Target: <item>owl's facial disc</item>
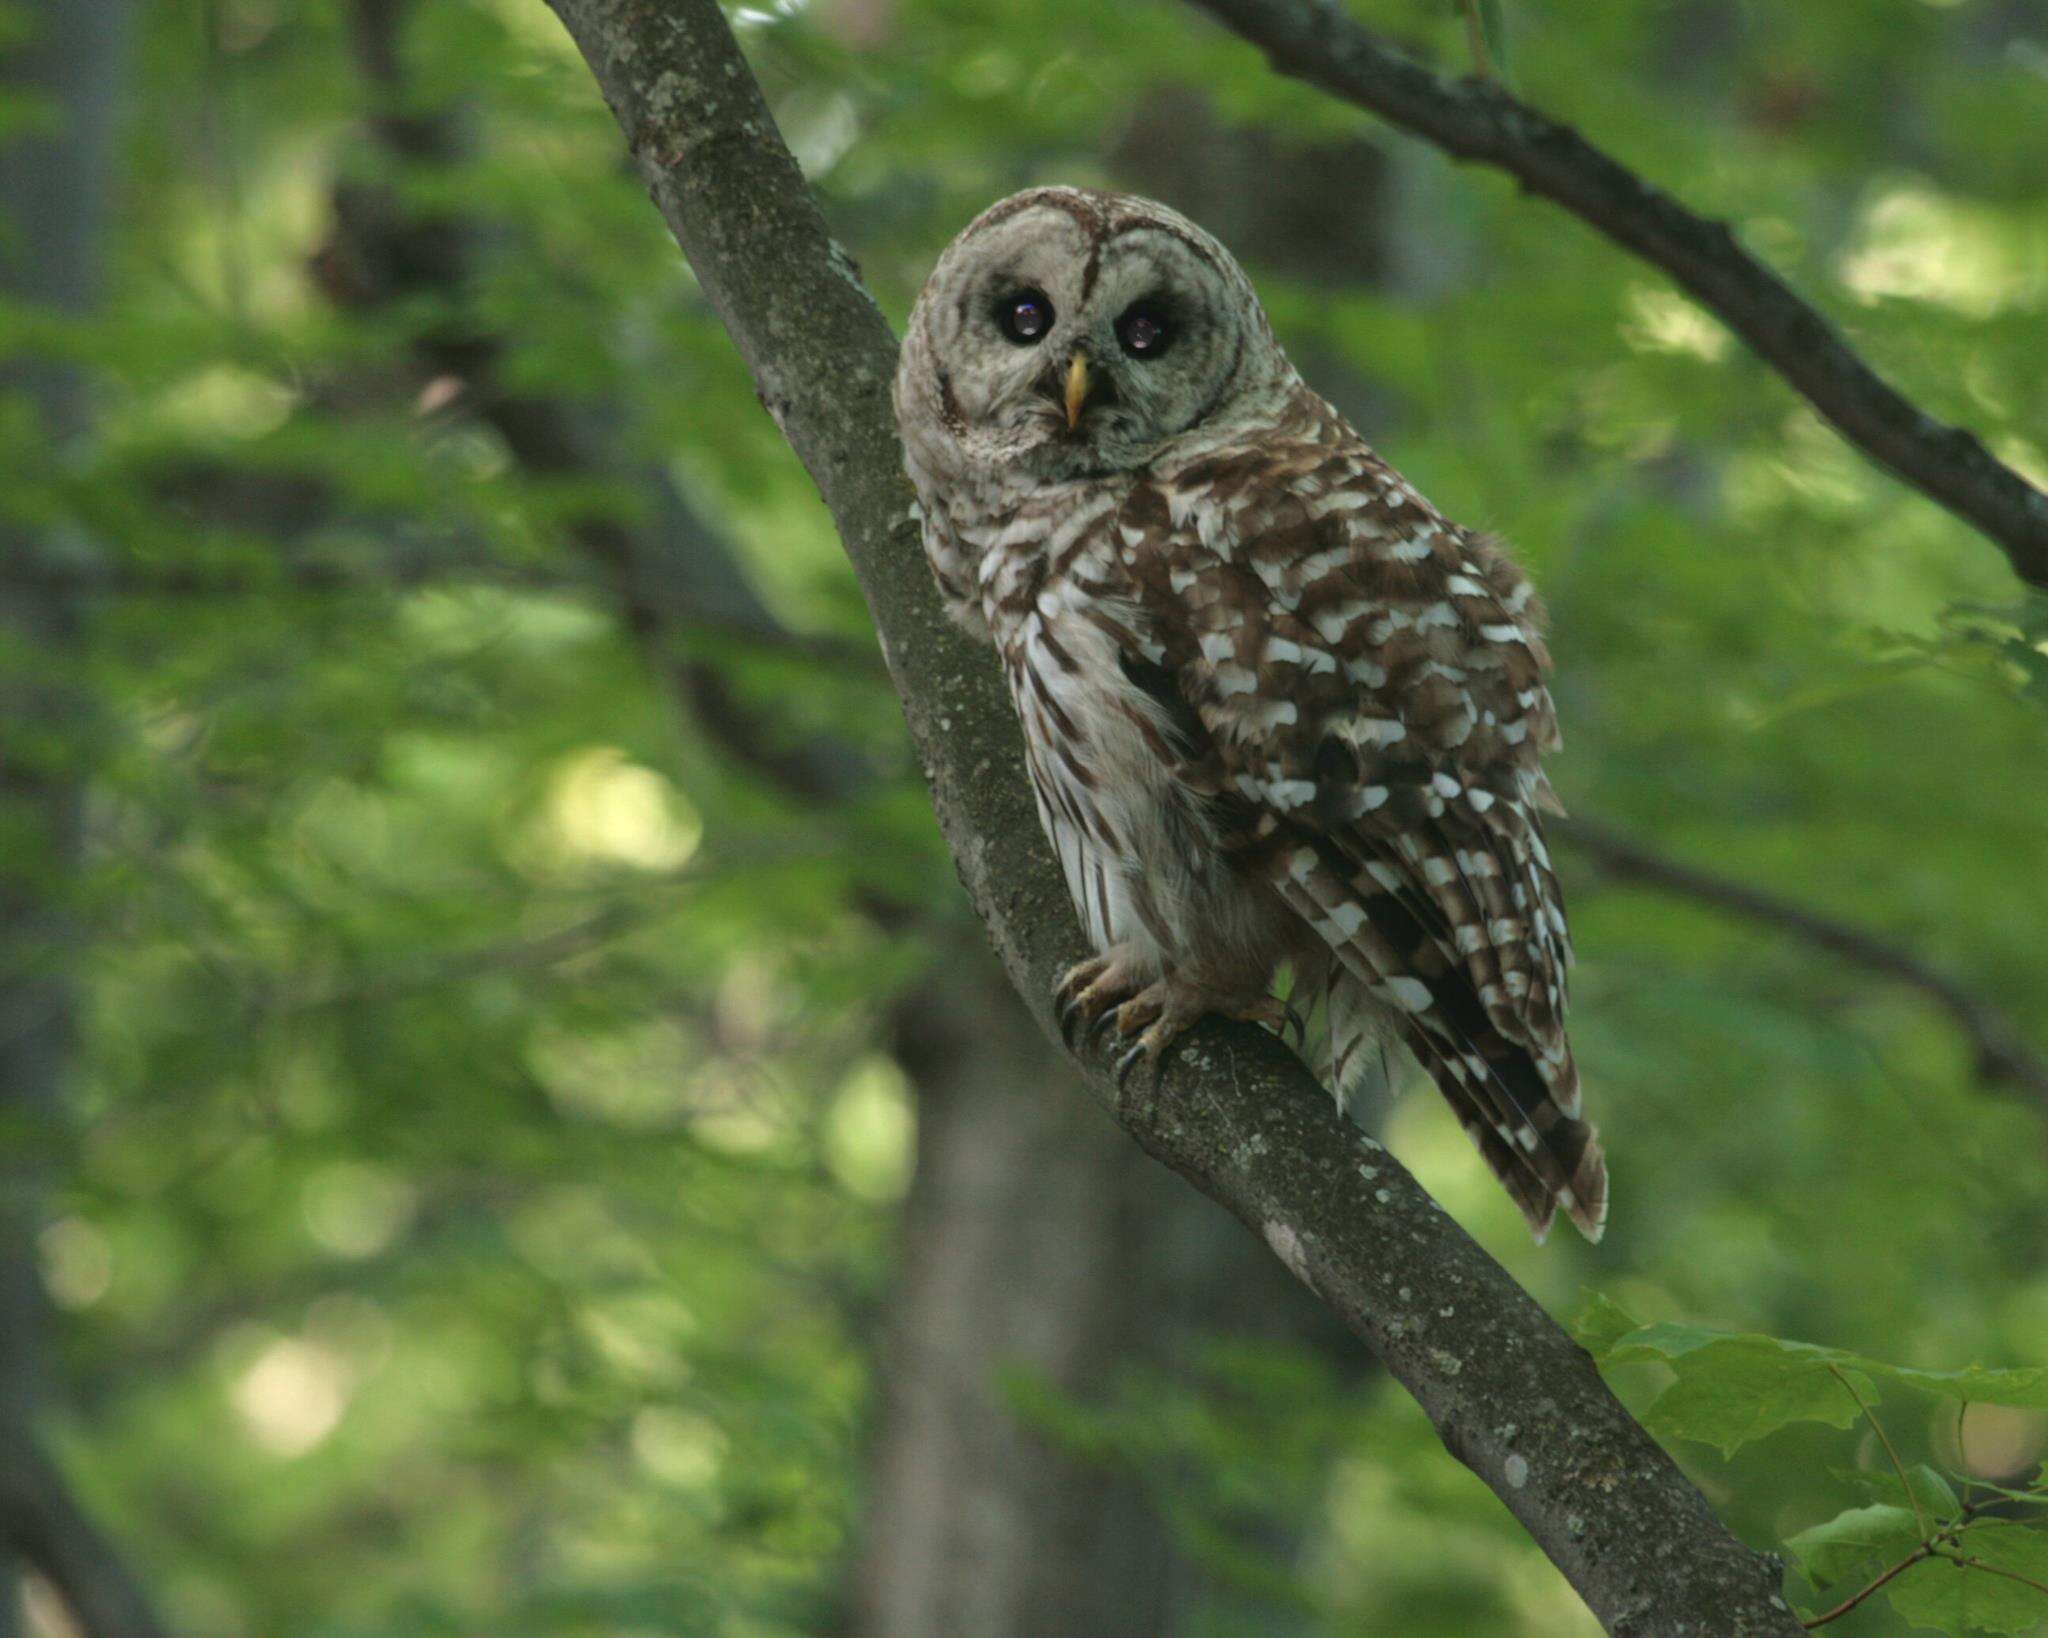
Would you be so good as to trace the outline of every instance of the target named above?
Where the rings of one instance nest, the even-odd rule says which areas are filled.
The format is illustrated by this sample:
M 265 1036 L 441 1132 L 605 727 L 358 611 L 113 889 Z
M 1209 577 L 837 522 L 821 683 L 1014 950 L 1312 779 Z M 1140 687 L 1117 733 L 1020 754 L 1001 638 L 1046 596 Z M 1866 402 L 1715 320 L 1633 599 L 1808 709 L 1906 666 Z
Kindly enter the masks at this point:
M 1141 468 L 1228 403 L 1245 372 L 1248 331 L 1265 334 L 1249 284 L 1216 242 L 1165 208 L 1116 196 L 1050 189 L 1019 195 L 990 209 L 949 248 L 926 287 L 913 322 L 925 327 L 931 379 L 920 385 L 960 475 L 1009 468 L 1052 481 Z

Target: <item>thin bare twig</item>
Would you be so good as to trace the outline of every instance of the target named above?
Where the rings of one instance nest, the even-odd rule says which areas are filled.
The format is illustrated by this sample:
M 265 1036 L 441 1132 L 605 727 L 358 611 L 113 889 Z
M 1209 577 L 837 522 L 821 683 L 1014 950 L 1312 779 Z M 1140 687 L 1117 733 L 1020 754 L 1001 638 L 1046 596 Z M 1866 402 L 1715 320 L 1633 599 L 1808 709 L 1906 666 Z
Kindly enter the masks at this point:
M 1917 1527 L 1924 1544 L 1932 1538 L 1926 1514 L 1908 1479 L 1905 1467 L 1892 1441 L 1870 1405 L 1858 1391 L 1846 1373 L 1838 1366 L 1831 1363 L 1828 1368 L 1858 1407 L 1882 1444 L 1913 1510 Z
M 1470 79 L 1452 86 L 1399 54 L 1329 0 L 1193 0 L 1194 4 L 1265 53 L 1275 69 L 1370 111 L 1461 159 L 1493 164 L 1667 274 L 1735 332 L 1849 441 L 1872 460 L 1979 530 L 2000 547 L 2023 582 L 2048 590 L 2048 495 L 1990 453 L 1974 434 L 1934 419 L 1885 381 L 1779 276 L 1741 248 L 1727 224 L 1699 216 L 1564 125 L 1520 101 L 1492 80 Z
M 1963 1567 L 1973 1569 L 2018 1582 L 2048 1596 L 2048 1586 L 2036 1579 L 2005 1567 L 1992 1564 L 1985 1560 L 1959 1550 L 1951 1551 L 1937 1551 L 1935 1555 L 1945 1558 Z
M 1924 1542 L 1910 1554 L 1885 1570 L 1861 1589 L 1831 1609 L 1815 1617 L 1802 1620 L 1801 1625 L 1808 1630 L 1818 1629 L 1846 1616 L 1890 1582 L 1913 1566 L 1935 1555 L 1933 1547 Z

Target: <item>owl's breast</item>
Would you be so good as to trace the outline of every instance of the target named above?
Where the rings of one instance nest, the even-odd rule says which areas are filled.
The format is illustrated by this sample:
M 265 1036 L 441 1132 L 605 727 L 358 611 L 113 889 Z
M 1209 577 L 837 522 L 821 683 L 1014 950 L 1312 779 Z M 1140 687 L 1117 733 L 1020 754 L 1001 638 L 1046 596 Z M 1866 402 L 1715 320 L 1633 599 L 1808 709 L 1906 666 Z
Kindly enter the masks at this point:
M 1104 609 L 1064 578 L 1048 577 L 1037 586 L 1032 602 L 1001 639 L 1011 689 L 1022 721 L 1034 780 L 1055 791 L 1097 843 L 1122 854 L 1138 849 L 1152 825 L 1151 810 L 1172 793 L 1171 730 L 1157 703 L 1130 681 L 1120 634 L 1129 611 Z
M 1165 965 L 1183 964 L 1195 950 L 1253 951 L 1232 964 L 1261 971 L 1270 964 L 1270 930 L 1257 895 L 1229 864 L 1219 843 L 1212 802 L 1185 779 L 1189 750 L 1171 704 L 1145 685 L 1148 641 L 1137 607 L 1117 597 L 1111 585 L 1049 573 L 1000 640 L 1042 820 L 1084 924 L 1098 947 L 1134 943 Z

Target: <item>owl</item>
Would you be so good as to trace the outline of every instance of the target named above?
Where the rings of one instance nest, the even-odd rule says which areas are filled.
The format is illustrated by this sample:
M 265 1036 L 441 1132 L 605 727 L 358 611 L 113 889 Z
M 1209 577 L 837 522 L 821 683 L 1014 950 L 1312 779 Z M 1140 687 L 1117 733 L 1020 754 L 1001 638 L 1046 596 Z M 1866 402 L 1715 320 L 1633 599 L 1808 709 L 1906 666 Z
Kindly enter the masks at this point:
M 931 569 L 952 615 L 997 648 L 1020 719 L 1037 809 L 1094 952 L 1060 981 L 1058 1011 L 1069 1029 L 1117 1032 L 1120 1076 L 1159 1057 L 1188 1025 L 1208 1011 L 1278 1026 L 1292 1011 L 1272 993 L 1284 968 L 1294 995 L 1325 1002 L 1326 1075 L 1340 1105 L 1386 1042 L 1405 1044 L 1432 1079 L 1540 1239 L 1560 1207 L 1592 1239 L 1606 1220 L 1607 1176 L 1562 1023 L 1571 943 L 1539 816 L 1558 806 L 1538 759 L 1559 744 L 1538 599 L 1495 541 L 1450 522 L 1374 452 L 1289 364 L 1242 269 L 1214 238 L 1171 209 L 1133 196 L 1048 186 L 1004 198 L 973 221 L 944 252 L 914 305 L 893 395 Z

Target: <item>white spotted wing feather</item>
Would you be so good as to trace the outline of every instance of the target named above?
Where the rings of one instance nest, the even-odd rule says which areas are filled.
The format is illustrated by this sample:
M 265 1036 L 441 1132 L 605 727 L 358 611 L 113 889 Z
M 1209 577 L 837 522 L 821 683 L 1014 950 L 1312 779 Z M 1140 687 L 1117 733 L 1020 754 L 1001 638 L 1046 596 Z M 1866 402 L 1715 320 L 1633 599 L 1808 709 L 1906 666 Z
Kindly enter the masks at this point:
M 1491 543 L 1445 520 L 1305 391 L 1293 434 L 1207 454 L 1163 473 L 1124 505 L 1125 570 L 1138 585 L 1179 687 L 1206 729 L 1208 765 L 1198 777 L 1240 803 L 1222 845 L 1264 878 L 1331 951 L 1331 1070 L 1341 1092 L 1374 1028 L 1390 1030 L 1415 1052 L 1540 1234 L 1560 1204 L 1589 1235 L 1605 1223 L 1606 1171 L 1594 1131 L 1580 1116 L 1579 1082 L 1563 1026 L 1569 945 L 1558 887 L 1540 831 L 1539 810 L 1555 803 L 1537 759 L 1558 742 L 1537 607 L 1528 582 Z

